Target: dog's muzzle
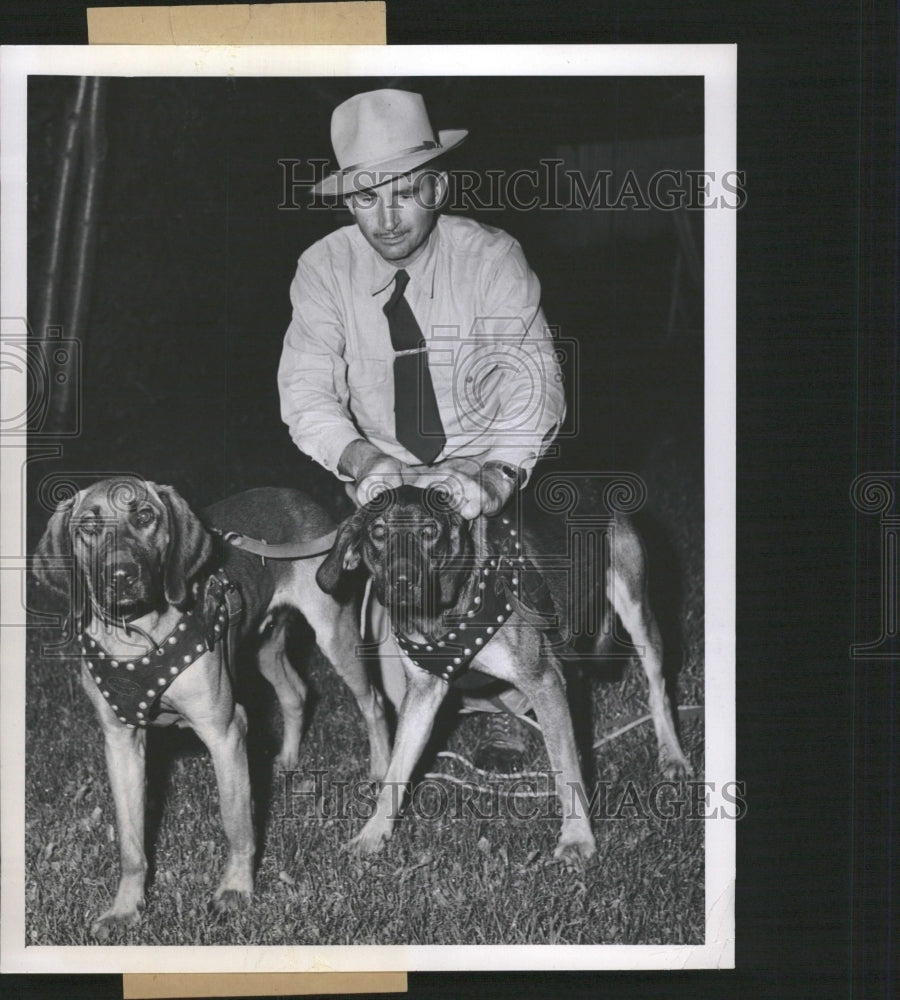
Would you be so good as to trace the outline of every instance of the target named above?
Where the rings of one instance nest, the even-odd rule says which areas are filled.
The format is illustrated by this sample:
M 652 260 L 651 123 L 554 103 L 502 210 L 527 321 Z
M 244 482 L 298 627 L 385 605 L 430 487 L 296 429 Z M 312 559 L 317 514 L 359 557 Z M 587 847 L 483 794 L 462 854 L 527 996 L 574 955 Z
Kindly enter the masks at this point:
M 427 576 L 427 567 L 416 539 L 412 532 L 404 531 L 395 535 L 390 541 L 385 562 L 385 595 L 390 605 L 398 609 L 402 608 L 419 612 L 423 596 L 423 581 Z
M 157 575 L 147 563 L 126 550 L 115 550 L 106 557 L 100 573 L 100 584 L 98 596 L 107 610 L 119 612 L 141 605 L 154 603 L 160 597 L 160 588 Z
M 400 564 L 402 565 L 390 568 L 388 576 L 388 591 L 392 602 L 409 606 L 416 607 L 421 598 L 421 575 L 413 565 Z

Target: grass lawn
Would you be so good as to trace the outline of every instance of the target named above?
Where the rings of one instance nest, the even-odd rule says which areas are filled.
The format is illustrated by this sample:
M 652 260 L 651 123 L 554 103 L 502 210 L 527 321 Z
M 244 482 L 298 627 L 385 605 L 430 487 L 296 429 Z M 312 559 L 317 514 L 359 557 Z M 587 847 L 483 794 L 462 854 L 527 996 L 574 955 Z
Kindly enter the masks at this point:
M 418 776 L 444 774 L 450 778 L 426 777 L 385 851 L 373 859 L 358 861 L 340 849 L 365 821 L 340 813 L 340 788 L 364 782 L 368 751 L 362 723 L 349 693 L 316 652 L 305 668 L 314 695 L 301 753 L 301 774 L 273 774 L 278 721 L 271 699 L 257 691 L 251 756 L 262 845 L 252 907 L 214 920 L 206 909 L 222 870 L 225 849 L 210 758 L 190 733 L 151 731 L 148 811 L 151 870 L 141 925 L 120 935 L 117 943 L 150 945 L 421 944 L 674 944 L 702 942 L 704 934 L 704 823 L 697 818 L 639 815 L 658 776 L 652 726 L 640 725 L 591 752 L 586 769 L 602 791 L 603 816 L 594 820 L 598 854 L 582 869 L 568 869 L 551 857 L 559 828 L 554 798 L 541 795 L 547 781 L 480 775 L 459 760 L 430 754 Z M 110 904 L 118 878 L 116 831 L 99 727 L 78 682 L 77 660 L 39 655 L 49 636 L 36 629 L 29 634 L 26 767 L 26 938 L 27 944 L 88 945 L 90 921 Z M 685 498 L 664 513 L 681 580 L 678 614 L 683 651 L 677 694 L 681 705 L 701 705 L 703 694 L 702 519 Z M 587 680 L 580 705 L 593 742 L 646 711 L 646 684 L 636 660 Z M 483 715 L 451 719 L 446 742 L 435 747 L 469 757 L 486 723 Z M 681 715 L 681 738 L 698 780 L 703 776 L 703 715 Z M 542 745 L 535 739 L 531 770 L 547 767 Z

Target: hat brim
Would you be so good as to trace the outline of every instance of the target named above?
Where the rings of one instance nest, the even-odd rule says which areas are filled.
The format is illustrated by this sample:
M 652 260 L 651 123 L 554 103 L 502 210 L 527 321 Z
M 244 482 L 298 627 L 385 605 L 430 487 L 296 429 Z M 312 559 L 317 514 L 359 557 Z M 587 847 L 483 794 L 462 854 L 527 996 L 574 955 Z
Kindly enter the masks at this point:
M 375 188 L 409 172 L 446 153 L 460 144 L 468 136 L 468 130 L 446 130 L 438 133 L 438 141 L 439 145 L 375 164 L 362 164 L 352 170 L 334 172 L 312 187 L 311 192 L 315 195 L 330 195 L 343 196 L 358 191 Z

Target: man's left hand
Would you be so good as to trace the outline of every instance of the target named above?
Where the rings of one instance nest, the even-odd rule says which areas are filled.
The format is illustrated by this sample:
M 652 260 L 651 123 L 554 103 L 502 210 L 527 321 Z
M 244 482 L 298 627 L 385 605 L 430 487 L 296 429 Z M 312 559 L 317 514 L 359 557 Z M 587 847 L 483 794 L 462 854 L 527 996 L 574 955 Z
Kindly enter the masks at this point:
M 500 511 L 515 489 L 516 481 L 504 475 L 496 465 L 490 464 L 480 467 L 474 462 L 450 459 L 420 475 L 412 484 L 423 489 L 434 487 L 445 489 L 450 497 L 450 505 L 466 519 L 471 520 L 483 514 L 490 517 Z

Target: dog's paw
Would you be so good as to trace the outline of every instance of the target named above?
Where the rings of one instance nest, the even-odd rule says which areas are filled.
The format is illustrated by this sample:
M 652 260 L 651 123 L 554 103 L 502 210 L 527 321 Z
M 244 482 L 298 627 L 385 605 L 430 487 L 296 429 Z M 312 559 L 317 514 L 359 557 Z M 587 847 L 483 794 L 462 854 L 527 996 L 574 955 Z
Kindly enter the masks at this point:
M 581 867 L 596 854 L 596 843 L 592 834 L 588 833 L 587 835 L 581 834 L 569 837 L 564 834 L 560 836 L 559 841 L 554 851 L 554 859 L 562 862 L 568 866 Z
M 352 856 L 360 858 L 371 856 L 381 851 L 390 837 L 390 830 L 386 831 L 379 827 L 370 829 L 368 824 L 361 832 L 343 845 L 343 850 Z
M 691 765 L 684 755 L 679 752 L 677 755 L 660 749 L 659 756 L 659 769 L 666 780 L 675 781 L 690 779 L 694 773 Z
M 289 753 L 281 752 L 275 758 L 273 764 L 273 769 L 276 774 L 283 771 L 298 771 L 300 762 L 299 752 L 293 752 Z
M 114 907 L 104 913 L 93 922 L 90 932 L 93 937 L 101 942 L 107 941 L 111 935 L 116 935 L 123 929 L 137 925 L 140 920 L 140 913 L 137 907 L 128 911 L 117 911 Z
M 370 764 L 367 780 L 374 786 L 379 786 L 385 778 L 389 761 L 383 761 L 379 762 L 373 761 Z
M 235 889 L 225 889 L 216 893 L 210 904 L 210 911 L 215 916 L 219 916 L 245 908 L 250 905 L 251 893 Z

